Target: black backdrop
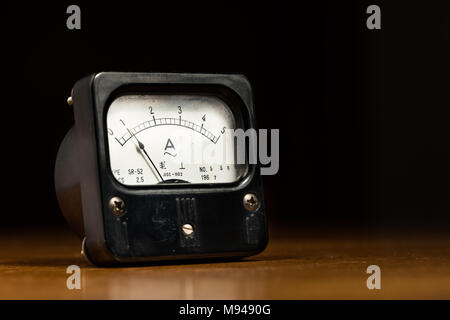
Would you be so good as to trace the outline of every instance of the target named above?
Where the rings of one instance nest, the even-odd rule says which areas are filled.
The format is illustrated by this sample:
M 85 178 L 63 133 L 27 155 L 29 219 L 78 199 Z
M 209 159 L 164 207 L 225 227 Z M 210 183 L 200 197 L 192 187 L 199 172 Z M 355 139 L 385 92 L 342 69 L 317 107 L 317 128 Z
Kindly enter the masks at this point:
M 66 8 L 73 2 L 47 3 L 2 2 L 0 12 L 2 77 L 1 93 L 2 169 L 0 173 L 3 201 L 2 226 L 40 226 L 64 223 L 57 205 L 53 181 L 54 162 L 59 144 L 73 123 L 72 110 L 65 103 L 74 82 L 87 74 L 99 71 L 138 71 L 242 73 L 250 79 L 254 89 L 259 128 L 280 128 L 281 149 L 279 174 L 264 178 L 269 219 L 273 222 L 288 222 L 292 225 L 421 226 L 425 227 L 450 226 L 450 159 L 449 136 L 450 105 L 448 76 L 450 67 L 450 5 L 443 1 L 319 1 L 250 3 L 222 1 L 195 2 L 121 1 L 95 2 L 73 1 L 81 7 L 82 30 L 72 31 L 66 28 Z M 380 5 L 382 12 L 382 30 L 371 31 L 366 28 L 366 7 L 374 3 Z

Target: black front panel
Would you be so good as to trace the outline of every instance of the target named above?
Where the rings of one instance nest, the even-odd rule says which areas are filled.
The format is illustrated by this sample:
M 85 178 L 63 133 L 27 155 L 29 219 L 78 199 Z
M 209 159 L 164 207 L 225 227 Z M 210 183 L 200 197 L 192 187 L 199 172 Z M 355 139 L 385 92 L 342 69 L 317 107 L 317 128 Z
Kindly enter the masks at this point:
M 100 186 L 102 197 L 102 219 L 104 223 L 104 238 L 106 249 L 114 255 L 116 260 L 125 262 L 198 257 L 242 256 L 254 254 L 264 249 L 267 243 L 267 230 L 261 181 L 258 165 L 250 165 L 246 176 L 236 184 L 225 186 L 205 186 L 158 188 L 154 186 L 150 188 L 132 188 L 121 185 L 113 178 L 109 167 L 106 140 L 105 116 L 108 104 L 115 92 L 125 84 L 134 88 L 157 84 L 169 89 L 171 85 L 194 87 L 198 86 L 204 93 L 207 86 L 224 88 L 223 92 L 231 92 L 228 102 L 232 108 L 240 111 L 244 128 L 255 128 L 251 91 L 249 84 L 244 77 L 233 75 L 151 74 L 113 73 L 102 73 L 94 79 L 92 91 L 96 127 Z M 124 200 L 126 208 L 125 213 L 119 216 L 113 215 L 108 205 L 110 197 L 118 196 Z M 260 200 L 261 204 L 256 212 L 248 212 L 243 205 L 243 196 L 248 193 L 254 193 Z M 182 231 L 183 224 L 189 224 L 195 231 L 189 235 Z
M 122 258 L 162 257 L 176 255 L 201 254 L 206 256 L 218 254 L 235 253 L 241 255 L 259 251 L 265 247 L 267 241 L 264 208 L 263 204 L 256 213 L 249 213 L 242 205 L 242 198 L 246 193 L 251 192 L 261 198 L 261 187 L 256 179 L 251 184 L 240 190 L 232 191 L 203 193 L 195 194 L 188 191 L 162 195 L 137 195 L 130 190 L 126 192 L 119 191 L 111 185 L 105 188 L 103 200 L 105 204 L 112 196 L 120 196 L 127 205 L 126 213 L 119 217 L 112 215 L 108 207 L 104 206 L 105 235 L 108 246 L 115 256 Z M 185 235 L 181 228 L 185 224 L 191 224 L 194 230 L 193 235 Z

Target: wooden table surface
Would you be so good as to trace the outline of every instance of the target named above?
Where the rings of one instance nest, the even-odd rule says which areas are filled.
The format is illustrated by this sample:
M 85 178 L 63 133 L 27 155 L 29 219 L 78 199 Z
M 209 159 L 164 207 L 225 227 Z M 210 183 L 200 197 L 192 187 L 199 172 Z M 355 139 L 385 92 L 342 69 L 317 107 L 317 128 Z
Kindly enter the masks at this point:
M 46 230 L 3 230 L 0 238 L 2 245 L 0 256 L 0 299 L 432 299 L 450 299 L 450 233 L 441 235 L 410 232 L 379 234 L 373 232 L 369 235 L 352 231 L 326 231 L 318 229 L 298 230 L 272 230 L 269 246 L 261 255 L 231 262 L 156 265 L 143 267 L 111 268 L 99 268 L 89 265 L 80 254 L 80 240 L 64 228 Z M 73 264 L 81 266 L 81 290 L 68 290 L 66 286 L 66 267 Z M 366 286 L 366 268 L 373 264 L 381 266 L 381 290 L 368 290 Z

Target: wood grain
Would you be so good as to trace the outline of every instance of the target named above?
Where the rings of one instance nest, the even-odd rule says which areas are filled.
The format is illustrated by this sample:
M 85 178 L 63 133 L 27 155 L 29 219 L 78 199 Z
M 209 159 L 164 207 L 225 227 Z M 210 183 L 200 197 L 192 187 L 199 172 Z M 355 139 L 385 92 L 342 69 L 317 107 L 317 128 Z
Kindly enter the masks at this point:
M 271 240 L 266 251 L 257 256 L 238 261 L 213 263 L 169 264 L 121 268 L 99 268 L 89 265 L 80 254 L 80 240 L 68 230 L 63 228 L 47 230 L 5 230 L 0 237 L 2 248 L 0 256 L 0 299 L 7 299 L 450 299 L 450 235 L 420 234 L 413 232 L 391 232 L 383 235 L 371 232 L 370 236 L 357 230 L 335 231 L 325 231 L 320 229 L 298 230 L 277 229 L 271 231 Z M 82 290 L 67 290 L 66 285 L 66 267 L 73 264 L 78 265 L 82 268 Z M 366 286 L 366 267 L 372 264 L 380 265 L 382 271 L 381 290 L 368 290 Z

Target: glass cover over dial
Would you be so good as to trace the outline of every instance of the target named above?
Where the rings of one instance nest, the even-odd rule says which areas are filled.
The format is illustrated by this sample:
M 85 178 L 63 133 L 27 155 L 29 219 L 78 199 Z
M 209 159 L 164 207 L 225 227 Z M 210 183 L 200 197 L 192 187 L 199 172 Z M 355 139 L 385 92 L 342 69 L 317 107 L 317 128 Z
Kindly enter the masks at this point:
M 107 113 L 108 146 L 111 171 L 116 180 L 122 184 L 129 186 L 140 186 L 160 184 L 187 183 L 201 184 L 222 183 L 231 183 L 239 180 L 245 171 L 246 165 L 236 163 L 234 136 L 227 134 L 227 129 L 236 129 L 236 120 L 230 108 L 223 100 L 211 95 L 179 94 L 125 94 L 117 97 L 111 104 Z

